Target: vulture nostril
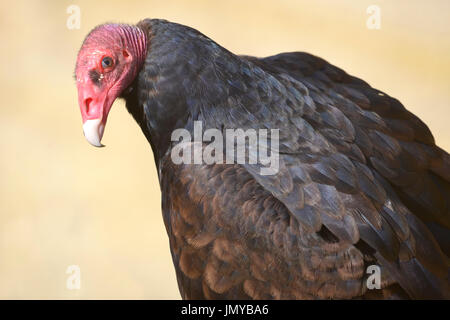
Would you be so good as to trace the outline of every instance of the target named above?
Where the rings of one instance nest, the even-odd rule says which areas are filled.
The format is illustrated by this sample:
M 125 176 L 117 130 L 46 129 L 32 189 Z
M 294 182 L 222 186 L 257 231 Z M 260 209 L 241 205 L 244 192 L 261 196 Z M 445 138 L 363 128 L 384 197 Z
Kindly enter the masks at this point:
M 85 104 L 85 110 L 87 115 L 89 114 L 90 108 L 90 103 L 92 102 L 92 98 L 87 98 L 85 101 L 84 106 Z

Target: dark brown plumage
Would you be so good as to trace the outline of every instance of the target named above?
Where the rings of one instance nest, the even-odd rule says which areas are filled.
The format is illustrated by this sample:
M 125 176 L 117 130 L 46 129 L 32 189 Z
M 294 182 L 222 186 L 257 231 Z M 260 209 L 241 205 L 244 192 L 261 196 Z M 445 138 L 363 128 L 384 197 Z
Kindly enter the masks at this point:
M 427 126 L 397 100 L 317 57 L 301 52 L 285 53 L 261 59 L 234 55 L 194 29 L 161 20 L 145 20 L 137 24 L 148 36 L 148 53 L 140 73 L 123 94 L 129 111 L 137 121 L 153 148 L 161 186 L 163 215 L 168 234 L 181 295 L 186 299 L 222 298 L 231 299 L 252 299 L 449 298 L 450 214 L 450 156 L 437 146 Z M 175 165 L 170 157 L 172 131 L 177 128 L 192 130 L 194 120 L 202 121 L 204 128 L 280 129 L 280 171 L 275 175 L 261 176 L 258 164 Z M 368 290 L 366 284 L 368 265 L 378 265 L 381 269 L 381 290 Z

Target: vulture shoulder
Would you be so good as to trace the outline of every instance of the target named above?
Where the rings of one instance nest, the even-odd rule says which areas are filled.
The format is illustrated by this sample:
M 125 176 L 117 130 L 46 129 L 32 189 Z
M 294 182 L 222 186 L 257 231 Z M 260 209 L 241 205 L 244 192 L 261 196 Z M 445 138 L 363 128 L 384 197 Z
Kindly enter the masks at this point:
M 159 162 L 160 177 L 163 199 L 163 214 L 170 241 L 180 289 L 184 298 L 257 298 L 297 299 L 340 298 L 449 298 L 450 156 L 435 145 L 433 137 L 426 125 L 393 98 L 321 59 L 305 53 L 294 52 L 264 58 L 240 57 L 241 67 L 237 80 L 244 83 L 226 102 L 236 125 L 241 127 L 258 126 L 280 129 L 280 163 L 278 174 L 263 176 L 259 174 L 260 165 L 216 164 L 212 165 L 172 164 L 169 151 Z M 366 283 L 369 265 L 377 265 L 381 271 L 381 290 L 368 290 Z M 249 76 L 253 81 L 243 81 Z

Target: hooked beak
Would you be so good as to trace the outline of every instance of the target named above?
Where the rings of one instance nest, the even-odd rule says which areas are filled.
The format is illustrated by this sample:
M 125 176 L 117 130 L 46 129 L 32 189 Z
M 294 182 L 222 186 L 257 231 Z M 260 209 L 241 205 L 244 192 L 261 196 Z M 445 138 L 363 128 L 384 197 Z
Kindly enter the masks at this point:
M 104 146 L 101 142 L 102 137 L 104 132 L 105 124 L 102 123 L 101 119 L 92 119 L 90 120 L 86 120 L 83 125 L 83 132 L 85 137 L 90 144 L 97 147 L 104 147 Z
M 84 86 L 80 83 L 78 87 L 79 104 L 83 122 L 83 131 L 85 137 L 90 144 L 96 147 L 101 147 L 105 146 L 101 142 L 103 136 L 107 118 L 115 97 L 110 97 L 108 90 L 98 92 L 99 90 L 90 86 Z

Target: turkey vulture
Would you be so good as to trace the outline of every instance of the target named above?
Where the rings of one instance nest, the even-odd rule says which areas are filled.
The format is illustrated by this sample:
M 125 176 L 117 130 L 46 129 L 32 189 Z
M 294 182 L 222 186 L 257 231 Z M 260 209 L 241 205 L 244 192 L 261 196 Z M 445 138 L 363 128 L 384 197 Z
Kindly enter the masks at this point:
M 450 233 L 450 155 L 437 146 L 428 127 L 397 100 L 320 58 L 304 52 L 283 53 L 265 58 L 235 55 L 194 29 L 164 20 L 146 19 L 136 25 L 120 24 L 104 24 L 93 29 L 85 39 L 78 54 L 75 73 L 85 136 L 92 145 L 100 146 L 108 114 L 116 97 L 125 99 L 127 108 L 141 128 L 153 150 L 162 194 L 162 209 L 181 297 L 187 299 L 449 299 Z M 193 134 L 195 121 L 201 121 L 204 129 L 278 130 L 278 170 L 272 174 L 261 174 L 262 163 L 175 163 L 171 156 L 176 143 L 172 139 L 173 130 L 184 129 Z M 185 148 L 206 147 L 208 143 L 186 142 Z

